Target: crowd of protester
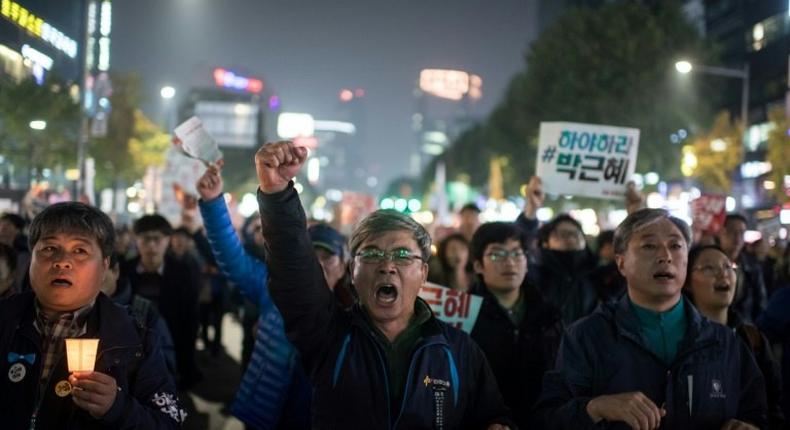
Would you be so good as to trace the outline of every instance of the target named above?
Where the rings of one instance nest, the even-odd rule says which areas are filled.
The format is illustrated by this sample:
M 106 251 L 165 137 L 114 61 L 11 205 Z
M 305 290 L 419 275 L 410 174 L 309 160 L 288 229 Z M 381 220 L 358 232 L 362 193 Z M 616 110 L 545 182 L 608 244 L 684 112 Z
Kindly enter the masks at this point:
M 565 213 L 541 223 L 536 215 L 545 202 L 540 177 L 529 180 L 524 208 L 514 221 L 480 223 L 480 210 L 471 203 L 460 209 L 458 230 L 435 239 L 411 217 L 382 209 L 364 218 L 347 238 L 330 225 L 308 221 L 291 180 L 303 166 L 304 150 L 284 141 L 264 145 L 255 156 L 260 211 L 235 227 L 223 194 L 222 165 L 210 165 L 196 184 L 198 195 L 177 227 L 160 214 L 146 214 L 128 226 L 115 224 L 96 208 L 77 202 L 54 203 L 29 220 L 11 212 L 0 216 L 0 346 L 7 377 L 0 382 L 0 414 L 11 428 L 174 428 L 182 425 L 187 416 L 178 397 L 204 378 L 195 358 L 198 346 L 215 355 L 222 352 L 222 319 L 228 311 L 235 313 L 242 326 L 242 380 L 228 411 L 252 429 L 363 428 L 636 428 L 782 429 L 790 412 L 790 245 L 781 249 L 766 238 L 746 244 L 743 236 L 750 222 L 742 214 L 728 214 L 719 232 L 703 235 L 661 209 L 645 209 L 640 196 L 630 187 L 625 203 L 630 215 L 616 228 L 588 238 L 579 221 Z M 473 327 L 467 334 L 440 320 L 417 292 L 427 282 L 483 298 Z M 101 338 L 94 372 L 68 372 L 63 338 Z

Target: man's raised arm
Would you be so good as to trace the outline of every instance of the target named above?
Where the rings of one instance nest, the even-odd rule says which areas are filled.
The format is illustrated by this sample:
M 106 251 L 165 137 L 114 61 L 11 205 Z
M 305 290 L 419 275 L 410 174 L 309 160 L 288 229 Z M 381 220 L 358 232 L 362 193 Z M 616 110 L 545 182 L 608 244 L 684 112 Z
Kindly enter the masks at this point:
M 308 368 L 312 368 L 326 351 L 326 346 L 332 343 L 331 323 L 337 309 L 333 295 L 327 286 L 306 229 L 306 218 L 299 198 L 292 181 L 306 160 L 307 150 L 288 141 L 264 144 L 257 152 L 255 157 L 256 169 L 259 181 L 258 199 L 262 224 L 262 233 L 266 239 L 266 245 L 269 252 L 269 292 L 284 319 L 286 334 L 302 354 Z

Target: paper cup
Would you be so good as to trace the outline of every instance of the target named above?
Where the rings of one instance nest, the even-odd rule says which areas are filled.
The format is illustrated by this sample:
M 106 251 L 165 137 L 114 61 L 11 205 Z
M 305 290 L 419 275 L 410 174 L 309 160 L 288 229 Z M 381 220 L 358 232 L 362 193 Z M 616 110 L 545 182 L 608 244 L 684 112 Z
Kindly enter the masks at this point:
M 69 373 L 80 371 L 93 371 L 94 369 L 99 339 L 84 339 L 66 338 L 66 344 L 67 360 Z

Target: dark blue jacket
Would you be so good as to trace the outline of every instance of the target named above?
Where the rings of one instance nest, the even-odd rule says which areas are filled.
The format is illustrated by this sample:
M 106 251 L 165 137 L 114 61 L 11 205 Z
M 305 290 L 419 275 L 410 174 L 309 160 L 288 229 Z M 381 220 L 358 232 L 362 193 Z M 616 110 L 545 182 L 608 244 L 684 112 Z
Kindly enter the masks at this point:
M 174 381 L 165 364 L 164 358 L 157 344 L 157 337 L 138 325 L 128 310 L 114 303 L 101 292 L 87 319 L 87 331 L 83 338 L 100 338 L 95 369 L 114 378 L 120 389 L 115 401 L 105 416 L 96 420 L 85 411 L 77 407 L 70 396 L 58 397 L 54 388 L 57 383 L 68 378 L 65 350 L 57 359 L 38 406 L 36 402 L 42 363 L 41 346 L 43 340 L 33 325 L 35 318 L 34 293 L 26 292 L 0 302 L 0 401 L 0 415 L 3 429 L 89 429 L 110 428 L 146 430 L 179 428 L 185 414 L 179 405 Z M 25 378 L 13 383 L 8 376 L 10 367 L 20 363 L 25 366 Z M 20 355 L 28 356 L 33 363 L 13 358 Z M 35 427 L 31 426 L 31 418 L 37 409 Z
M 731 306 L 746 322 L 753 323 L 757 320 L 760 315 L 767 307 L 768 295 L 761 267 L 754 257 L 743 250 L 738 257 L 736 262 L 739 268 L 738 281 L 738 285 L 735 297 Z
M 209 201 L 200 200 L 199 205 L 208 239 L 217 262 L 224 275 L 238 287 L 251 300 L 260 306 L 260 317 L 252 357 L 243 377 L 238 393 L 232 406 L 233 414 L 248 425 L 261 429 L 286 428 L 290 429 L 309 428 L 310 394 L 311 388 L 305 374 L 300 368 L 295 350 L 286 337 L 282 317 L 272 301 L 267 288 L 269 275 L 266 263 L 246 253 L 232 225 L 224 199 L 219 197 Z
M 736 337 L 730 329 L 705 319 L 684 297 L 688 330 L 670 367 L 650 351 L 640 333 L 640 326 L 626 295 L 617 302 L 602 304 L 595 313 L 570 327 L 562 341 L 555 370 L 546 374 L 542 396 L 536 407 L 544 428 L 575 429 L 590 428 L 628 428 L 624 423 L 601 423 L 596 427 L 586 411 L 587 403 L 593 398 L 601 395 L 640 391 L 652 400 L 659 408 L 663 405 L 667 412 L 661 423 L 661 429 L 719 429 L 728 420 L 734 418 L 765 428 L 767 424 L 767 411 L 764 380 L 746 344 Z
M 766 334 L 771 341 L 782 345 L 782 361 L 781 366 L 782 382 L 784 395 L 782 398 L 783 410 L 786 417 L 790 417 L 790 311 L 790 285 L 776 290 L 769 301 L 766 309 L 757 320 L 757 324 L 762 331 Z
M 598 291 L 593 281 L 593 274 L 597 267 L 597 257 L 587 248 L 580 251 L 555 251 L 544 248 L 537 244 L 537 249 L 533 250 L 533 259 L 530 263 L 527 278 L 530 283 L 536 286 L 548 303 L 556 307 L 560 311 L 564 325 L 569 325 L 581 318 L 591 314 L 595 309 L 599 300 Z M 529 238 L 537 238 L 538 220 L 530 220 L 521 213 L 515 222 Z
M 394 406 L 390 395 L 386 355 L 359 307 L 344 311 L 328 288 L 307 233 L 305 215 L 292 182 L 285 191 L 269 195 L 258 193 L 263 230 L 269 251 L 270 293 L 285 319 L 286 333 L 299 351 L 314 387 L 313 404 L 313 427 L 332 429 L 430 429 L 484 428 L 492 422 L 506 422 L 507 412 L 493 376 L 483 354 L 468 335 L 441 322 L 432 316 L 423 326 L 423 336 L 413 351 L 401 401 Z

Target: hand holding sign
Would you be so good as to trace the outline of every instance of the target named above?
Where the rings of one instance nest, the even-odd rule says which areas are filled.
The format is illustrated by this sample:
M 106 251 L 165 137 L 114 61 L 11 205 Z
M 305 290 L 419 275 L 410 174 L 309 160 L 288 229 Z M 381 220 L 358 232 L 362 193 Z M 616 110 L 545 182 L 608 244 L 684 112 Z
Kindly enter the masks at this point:
M 222 159 L 222 154 L 215 140 L 208 134 L 199 118 L 193 116 L 177 127 L 174 131 L 173 143 L 188 157 L 200 160 L 207 166 Z
M 200 178 L 196 184 L 196 188 L 200 196 L 203 201 L 210 201 L 222 195 L 223 187 L 223 182 L 220 170 L 221 166 L 221 162 L 217 165 L 210 165 Z
M 525 216 L 530 219 L 535 219 L 537 210 L 542 207 L 545 200 L 545 194 L 543 190 L 543 182 L 539 176 L 532 176 L 526 187 L 526 201 L 524 211 Z
M 636 189 L 636 185 L 634 181 L 629 181 L 627 185 L 625 196 L 625 201 L 627 213 L 630 214 L 644 207 L 644 198 L 642 194 Z

